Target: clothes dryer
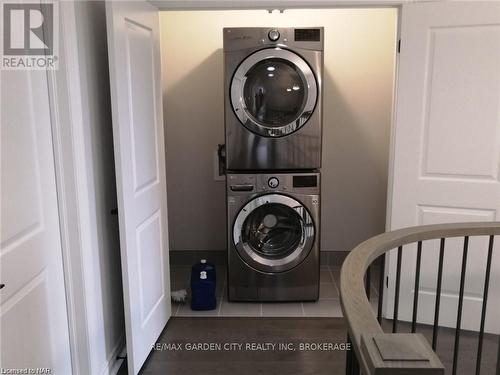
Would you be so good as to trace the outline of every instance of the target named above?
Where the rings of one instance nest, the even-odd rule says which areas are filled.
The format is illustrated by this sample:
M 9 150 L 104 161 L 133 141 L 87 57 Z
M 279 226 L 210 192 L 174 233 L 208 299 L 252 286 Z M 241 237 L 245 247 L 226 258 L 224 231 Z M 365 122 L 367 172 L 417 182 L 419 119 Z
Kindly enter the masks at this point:
M 323 47 L 323 27 L 314 28 L 224 28 L 225 123 L 227 170 L 286 170 L 319 169 L 321 165 Z

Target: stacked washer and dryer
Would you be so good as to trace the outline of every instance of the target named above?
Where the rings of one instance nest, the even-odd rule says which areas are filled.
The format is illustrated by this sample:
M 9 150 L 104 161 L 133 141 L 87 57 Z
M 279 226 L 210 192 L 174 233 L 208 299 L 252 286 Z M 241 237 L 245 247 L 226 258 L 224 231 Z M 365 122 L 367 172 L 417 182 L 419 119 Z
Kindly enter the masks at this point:
M 230 301 L 298 301 L 317 300 L 319 296 L 320 220 L 320 180 L 322 128 L 323 28 L 224 28 L 225 115 L 228 235 L 228 297 Z

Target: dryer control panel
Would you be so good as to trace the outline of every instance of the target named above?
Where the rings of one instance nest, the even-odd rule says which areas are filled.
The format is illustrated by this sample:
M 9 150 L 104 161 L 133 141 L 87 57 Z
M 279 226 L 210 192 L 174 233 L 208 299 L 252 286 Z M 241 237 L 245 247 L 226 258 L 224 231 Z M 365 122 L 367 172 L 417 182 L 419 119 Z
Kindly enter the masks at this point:
M 279 27 L 274 28 L 264 27 L 233 27 L 223 29 L 223 46 L 224 52 L 245 50 L 255 48 L 260 48 L 263 46 L 286 46 L 292 48 L 321 51 L 324 49 L 324 27 Z

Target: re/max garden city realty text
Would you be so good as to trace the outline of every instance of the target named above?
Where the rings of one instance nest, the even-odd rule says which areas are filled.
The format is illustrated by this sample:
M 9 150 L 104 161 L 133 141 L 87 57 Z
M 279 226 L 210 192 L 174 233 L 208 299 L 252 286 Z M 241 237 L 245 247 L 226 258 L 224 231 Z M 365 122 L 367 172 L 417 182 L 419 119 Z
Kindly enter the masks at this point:
M 328 342 L 253 342 L 242 343 L 238 342 L 227 342 L 223 343 L 211 342 L 198 342 L 174 343 L 155 343 L 152 348 L 154 351 L 342 351 L 351 350 L 351 344 L 343 342 L 338 343 Z

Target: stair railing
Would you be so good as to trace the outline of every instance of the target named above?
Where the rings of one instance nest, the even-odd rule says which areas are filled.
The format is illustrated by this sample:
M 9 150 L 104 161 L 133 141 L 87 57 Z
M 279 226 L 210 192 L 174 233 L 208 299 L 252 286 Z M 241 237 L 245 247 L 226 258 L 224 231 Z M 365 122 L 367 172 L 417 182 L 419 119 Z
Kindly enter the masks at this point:
M 484 285 L 476 367 L 476 375 L 481 373 L 481 360 L 492 260 L 494 237 L 500 235 L 500 222 L 480 222 L 450 224 L 430 225 L 406 228 L 381 234 L 362 243 L 352 250 L 342 266 L 340 288 L 342 310 L 348 326 L 348 340 L 353 348 L 347 352 L 346 375 L 361 374 L 369 375 L 444 374 L 445 368 L 436 353 L 436 347 L 439 329 L 439 314 L 442 289 L 443 265 L 446 238 L 463 237 L 462 264 L 454 348 L 452 375 L 457 373 L 457 361 L 460 338 L 465 278 L 468 254 L 469 236 L 488 236 L 488 256 L 484 279 Z M 422 334 L 416 333 L 421 262 L 423 241 L 440 239 L 438 272 L 432 341 L 428 342 Z M 417 243 L 417 253 L 415 269 L 415 287 L 411 333 L 398 333 L 399 300 L 402 264 L 402 255 L 406 245 Z M 381 327 L 384 292 L 384 276 L 385 254 L 397 248 L 397 257 L 394 308 L 392 322 L 392 333 L 385 333 Z M 371 285 L 370 267 L 379 257 L 382 258 L 379 285 L 377 316 L 369 301 Z M 500 343 L 499 345 L 496 375 L 500 375 Z

